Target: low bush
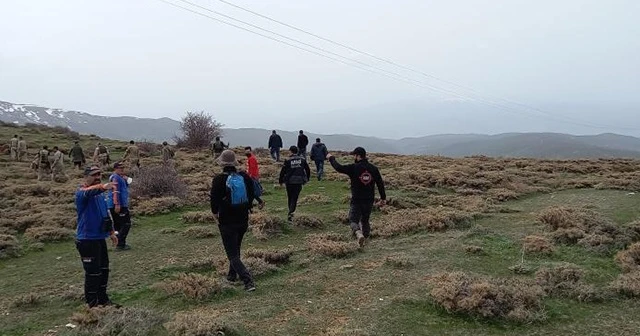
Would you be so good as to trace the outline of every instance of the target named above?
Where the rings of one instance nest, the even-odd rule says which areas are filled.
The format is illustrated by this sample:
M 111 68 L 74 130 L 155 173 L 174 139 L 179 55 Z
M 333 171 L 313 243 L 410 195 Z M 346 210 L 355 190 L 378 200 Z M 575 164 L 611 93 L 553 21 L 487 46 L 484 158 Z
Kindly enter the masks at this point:
M 295 226 L 311 228 L 318 229 L 323 227 L 324 226 L 324 222 L 319 217 L 311 215 L 303 214 L 301 214 L 294 217 L 293 223 Z
M 206 336 L 223 335 L 230 336 L 237 333 L 236 328 L 228 319 L 221 317 L 217 311 L 191 311 L 178 313 L 169 321 L 163 325 L 171 336 Z
M 57 227 L 41 226 L 43 227 L 33 227 L 26 229 L 24 237 L 29 240 L 39 242 L 54 242 L 68 240 L 72 239 L 75 235 L 74 231 L 70 229 Z
M 33 293 L 30 293 L 19 296 L 13 300 L 12 305 L 12 307 L 19 308 L 25 308 L 32 307 L 36 306 L 41 302 L 42 298 L 39 294 Z
M 279 270 L 278 266 L 270 263 L 261 258 L 252 257 L 248 257 L 243 259 L 243 263 L 251 274 L 256 277 L 264 275 L 275 272 Z
M 614 260 L 621 268 L 625 273 L 636 272 L 640 271 L 640 243 L 635 243 L 628 247 L 626 250 L 618 252 Z
M 178 197 L 162 197 L 149 199 L 140 201 L 138 205 L 135 208 L 135 214 L 143 216 L 148 216 L 165 213 L 169 213 L 182 207 L 185 205 L 185 201 Z
M 161 325 L 166 321 L 164 316 L 149 309 L 138 307 L 128 307 L 116 308 L 112 306 L 106 306 L 108 307 L 84 308 L 69 319 L 78 326 L 76 333 L 80 335 L 95 335 L 99 336 L 122 335 L 150 335 L 158 333 Z
M 410 260 L 408 256 L 400 254 L 395 254 L 397 255 L 392 255 L 385 257 L 384 261 L 386 265 L 388 265 L 394 268 L 400 269 L 404 269 L 413 267 L 414 263 Z
M 566 263 L 550 267 L 544 267 L 537 271 L 535 275 L 536 283 L 543 288 L 548 295 L 555 297 L 571 298 L 583 302 L 599 301 L 603 299 L 603 293 L 599 291 L 594 287 L 585 283 L 583 279 L 584 272 L 581 268 L 573 264 Z
M 11 257 L 15 257 L 19 256 L 21 251 L 21 247 L 18 240 L 15 236 L 6 234 L 0 234 L 0 258 Z
M 284 264 L 288 263 L 292 252 L 287 250 L 266 250 L 254 249 L 250 249 L 245 252 L 245 256 L 249 257 L 258 258 L 262 259 L 268 263 L 278 265 Z
M 171 196 L 183 198 L 187 196 L 188 189 L 186 185 L 181 179 L 177 171 L 172 167 L 168 165 L 156 165 L 141 168 L 137 174 L 135 180 L 131 185 L 131 191 L 130 195 L 134 198 L 147 197 L 155 198 L 156 197 L 166 197 Z
M 282 233 L 284 226 L 285 228 L 286 222 L 282 218 L 268 214 L 263 212 L 252 214 L 250 216 L 250 224 L 253 235 L 258 239 L 266 239 L 272 236 L 277 234 Z
M 192 211 L 194 212 L 188 212 L 184 213 L 181 217 L 182 221 L 189 224 L 198 223 L 217 223 L 211 211 Z
M 526 236 L 523 240 L 523 248 L 526 253 L 534 253 L 548 255 L 552 254 L 556 250 L 551 240 L 545 237 L 541 236 L 533 235 L 529 235 L 531 236 Z
M 318 234 L 308 235 L 306 239 L 308 248 L 312 253 L 335 258 L 342 258 L 356 253 L 359 249 L 358 244 L 354 241 L 350 241 L 344 236 L 336 234 Z
M 618 293 L 628 297 L 636 298 L 640 297 L 640 271 L 633 271 L 633 272 L 622 274 L 612 283 L 612 289 Z
M 182 234 L 187 237 L 199 239 L 206 238 L 210 238 L 215 236 L 216 235 L 216 231 L 210 226 L 192 226 L 183 231 Z
M 181 273 L 174 279 L 166 280 L 153 286 L 155 288 L 163 291 L 169 295 L 180 295 L 190 299 L 198 299 L 196 300 L 206 299 L 214 295 L 222 293 L 227 288 L 217 279 L 195 273 Z

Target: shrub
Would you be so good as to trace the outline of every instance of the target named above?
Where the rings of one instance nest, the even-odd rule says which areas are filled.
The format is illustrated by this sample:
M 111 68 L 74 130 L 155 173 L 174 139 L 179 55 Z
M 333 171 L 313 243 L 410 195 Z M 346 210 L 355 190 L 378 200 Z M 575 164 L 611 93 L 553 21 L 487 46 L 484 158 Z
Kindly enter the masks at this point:
M 437 305 L 449 312 L 489 318 L 497 318 L 521 322 L 530 322 L 546 319 L 542 300 L 545 294 L 540 287 L 513 280 L 508 281 L 499 279 L 484 279 L 473 277 L 461 272 L 454 273 L 441 273 L 431 278 L 428 282 L 431 288 L 429 295 Z
M 258 239 L 266 239 L 271 236 L 281 233 L 286 224 L 284 220 L 279 217 L 267 214 L 268 213 L 257 213 L 255 214 L 251 214 L 250 219 L 250 223 L 252 232 L 254 236 Z
M 18 308 L 24 308 L 37 306 L 41 301 L 42 297 L 39 295 L 35 293 L 31 293 L 19 296 L 13 300 L 12 305 L 13 307 Z
M 131 185 L 131 197 L 135 198 L 146 197 L 162 197 L 173 196 L 183 198 L 187 196 L 187 186 L 180 178 L 177 171 L 172 167 L 168 165 L 156 165 L 152 166 L 142 167 L 138 173 L 135 180 Z
M 176 197 L 161 197 L 141 201 L 136 207 L 136 213 L 142 216 L 148 215 L 146 216 L 154 215 L 162 213 L 168 213 L 178 209 L 185 205 L 185 201 L 183 199 Z
M 339 222 L 337 223 L 344 224 L 350 224 L 349 211 L 337 211 L 333 213 L 333 218 Z
M 204 226 L 194 226 L 186 229 L 182 234 L 187 237 L 200 239 L 214 237 L 216 233 L 215 232 L 212 227 Z
M 304 205 L 310 205 L 327 204 L 331 203 L 331 199 L 328 196 L 320 194 L 312 194 L 304 196 L 300 199 L 299 204 Z
M 297 226 L 312 228 L 322 228 L 324 225 L 323 221 L 319 218 L 315 216 L 311 215 L 301 214 L 294 217 L 293 223 L 296 227 Z
M 629 273 L 619 275 L 619 277 L 614 281 L 612 285 L 612 289 L 621 294 L 630 297 L 636 298 L 640 297 L 640 271 L 634 271 Z
M 553 244 L 548 238 L 541 236 L 531 235 L 523 238 L 523 248 L 526 253 L 536 253 L 548 255 L 552 254 L 556 250 Z
M 414 266 L 414 263 L 405 255 L 392 255 L 391 256 L 387 256 L 384 260 L 385 264 L 390 266 L 394 268 L 400 269 L 409 268 Z
M 265 261 L 271 264 L 279 265 L 288 263 L 291 255 L 292 255 L 292 251 L 282 250 L 268 250 L 250 249 L 245 252 L 245 256 L 250 257 L 263 259 Z
M 217 279 L 194 273 L 181 273 L 174 279 L 165 281 L 154 285 L 154 288 L 164 291 L 169 295 L 181 295 L 187 298 L 200 300 L 208 298 L 213 295 L 222 293 L 225 289 L 225 286 Z
M 71 322 L 78 325 L 77 333 L 81 335 L 95 335 L 99 336 L 122 335 L 146 335 L 157 334 L 160 325 L 166 320 L 164 316 L 148 309 L 139 307 L 127 307 L 117 308 L 110 306 L 105 307 L 90 308 L 84 308 L 79 312 L 75 313 L 71 318 Z
M 249 257 L 243 259 L 243 263 L 247 268 L 250 273 L 254 276 L 259 276 L 275 272 L 279 270 L 279 269 L 276 265 L 266 262 L 263 258 Z
M 75 236 L 75 232 L 71 229 L 56 227 L 42 226 L 44 227 L 34 227 L 28 228 L 25 232 L 24 237 L 29 240 L 39 242 L 54 242 L 67 240 L 71 239 Z
M 306 239 L 308 248 L 312 253 L 337 258 L 341 258 L 353 254 L 358 251 L 359 247 L 357 243 L 353 241 L 349 241 L 343 236 L 336 234 L 316 234 L 314 235 L 308 235 Z
M 444 208 L 437 208 L 433 209 L 412 209 L 396 211 L 384 216 L 377 224 L 378 228 L 373 234 L 385 237 L 393 236 L 403 233 L 410 233 L 422 231 L 428 231 L 432 232 L 443 231 L 468 224 L 473 218 L 472 214 L 460 211 Z
M 183 214 L 182 214 L 181 218 L 183 222 L 188 223 L 215 223 L 216 221 L 211 211 L 196 211 L 192 212 L 187 212 Z
M 473 245 L 467 245 L 469 246 L 465 246 L 465 252 L 468 254 L 475 254 L 477 255 L 486 253 L 482 247 Z
M 615 261 L 621 268 L 625 273 L 635 272 L 640 271 L 640 243 L 635 243 L 627 248 L 626 250 L 618 252 L 615 257 Z
M 190 269 L 199 269 L 197 270 L 206 269 L 215 269 L 217 264 L 217 260 L 213 258 L 209 257 L 194 259 L 193 259 L 187 262 L 187 264 Z
M 218 311 L 190 311 L 177 313 L 172 320 L 164 324 L 164 326 L 169 333 L 169 335 L 178 336 L 196 336 L 231 335 L 236 333 L 236 329 L 230 323 L 230 322 L 220 316 Z
M 216 137 L 222 135 L 222 124 L 213 119 L 213 117 L 202 111 L 198 113 L 194 112 L 189 112 L 182 118 L 180 126 L 183 136 L 176 136 L 174 140 L 175 140 L 177 147 L 184 147 L 192 149 L 204 149 L 209 147 Z
M 544 267 L 537 271 L 535 275 L 536 283 L 542 287 L 549 296 L 572 298 L 582 302 L 599 301 L 603 299 L 603 294 L 590 285 L 586 284 L 583 280 L 584 272 L 581 268 L 573 264 L 565 263 L 551 267 Z
M 20 255 L 21 247 L 16 237 L 12 235 L 0 234 L 0 258 L 9 257 L 14 257 Z

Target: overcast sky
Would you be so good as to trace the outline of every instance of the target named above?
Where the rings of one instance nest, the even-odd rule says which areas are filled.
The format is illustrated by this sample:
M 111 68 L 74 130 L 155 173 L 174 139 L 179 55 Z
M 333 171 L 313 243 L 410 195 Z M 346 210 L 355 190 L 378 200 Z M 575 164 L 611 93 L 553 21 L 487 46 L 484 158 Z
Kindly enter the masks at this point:
M 437 93 L 310 54 L 153 0 L 1 0 L 0 5 L 0 100 L 78 110 L 100 115 L 179 118 L 188 110 L 205 110 L 230 127 L 255 127 L 293 129 L 302 124 L 316 132 L 333 132 L 332 124 L 343 126 L 354 124 L 352 133 L 365 134 L 374 120 L 359 120 L 357 124 L 341 111 L 386 105 L 393 115 L 393 104 L 436 104 L 460 97 Z M 394 61 L 492 96 L 504 97 L 563 116 L 565 111 L 546 110 L 565 105 L 598 106 L 591 115 L 566 114 L 591 123 L 640 128 L 640 4 L 639 0 L 536 0 L 301 0 L 227 0 L 345 44 Z M 425 85 L 459 92 L 463 89 L 398 69 L 256 17 L 215 0 L 189 0 L 200 5 L 372 65 L 409 76 Z M 519 118 L 512 124 L 502 121 L 500 130 L 531 131 Z M 403 120 L 425 117 L 425 111 L 407 110 L 398 114 Z M 448 132 L 468 132 L 474 125 L 457 128 L 464 120 L 443 131 Z M 474 113 L 496 116 L 494 109 L 482 104 Z M 312 124 L 324 114 L 343 120 Z M 482 127 L 476 133 L 493 132 Z M 186 6 L 178 0 L 167 0 Z M 589 132 L 587 127 L 576 132 Z

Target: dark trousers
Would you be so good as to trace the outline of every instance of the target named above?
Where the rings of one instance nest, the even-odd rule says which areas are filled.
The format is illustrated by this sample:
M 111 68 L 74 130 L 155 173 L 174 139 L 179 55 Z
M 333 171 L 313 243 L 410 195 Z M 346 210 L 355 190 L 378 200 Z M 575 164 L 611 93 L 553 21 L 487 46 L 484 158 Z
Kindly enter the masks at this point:
M 74 168 L 77 167 L 78 167 L 79 170 L 82 170 L 82 161 L 74 161 Z
M 279 161 L 280 159 L 280 149 L 278 148 L 271 148 L 270 151 L 271 156 L 274 160 Z
M 351 202 L 349 216 L 349 220 L 352 231 L 354 232 L 358 230 L 361 230 L 364 236 L 368 238 L 370 234 L 371 229 L 370 222 L 370 218 L 373 207 L 373 201 L 362 201 L 356 200 Z
M 115 209 L 110 209 L 111 214 L 114 222 L 114 228 L 118 233 L 118 247 L 124 247 L 126 244 L 126 240 L 130 230 L 131 226 L 131 222 L 128 207 L 121 207 L 120 214 L 115 213 Z
M 286 188 L 288 200 L 288 203 L 289 215 L 293 214 L 296 211 L 298 199 L 300 194 L 302 190 L 303 185 L 301 184 L 286 184 Z
M 103 238 L 99 240 L 76 240 L 76 247 L 80 255 L 85 273 L 84 293 L 86 302 L 90 307 L 107 304 L 109 300 L 107 293 L 106 294 L 109 275 L 109 262 L 106 242 Z
M 248 219 L 244 220 L 227 220 L 221 219 L 219 227 L 224 248 L 230 265 L 227 277 L 230 280 L 235 280 L 238 276 L 242 280 L 244 284 L 249 284 L 253 281 L 251 275 L 241 260 L 241 246 L 244 235 L 248 228 Z
M 316 166 L 317 176 L 318 181 L 320 181 L 322 178 L 324 171 L 324 160 L 314 160 Z

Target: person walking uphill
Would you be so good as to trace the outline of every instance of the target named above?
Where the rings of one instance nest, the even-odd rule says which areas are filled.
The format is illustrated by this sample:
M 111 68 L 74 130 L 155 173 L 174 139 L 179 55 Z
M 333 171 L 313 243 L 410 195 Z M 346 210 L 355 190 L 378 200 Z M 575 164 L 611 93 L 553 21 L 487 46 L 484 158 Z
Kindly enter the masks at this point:
M 162 150 L 163 163 L 166 164 L 170 163 L 173 159 L 175 155 L 175 154 L 174 150 L 170 147 L 166 141 L 161 145 L 163 145 Z
M 256 157 L 253 152 L 251 147 L 247 146 L 245 149 L 245 154 L 247 157 L 247 173 L 252 179 L 254 183 L 254 192 L 255 200 L 258 201 L 259 207 L 261 209 L 264 207 L 265 203 L 261 198 L 262 194 L 262 187 L 260 183 L 260 176 L 258 162 Z
M 248 228 L 249 214 L 254 198 L 254 192 L 253 181 L 248 175 L 237 170 L 238 163 L 234 151 L 226 150 L 221 153 L 218 163 L 223 167 L 223 172 L 213 178 L 210 199 L 211 210 L 214 216 L 218 221 L 223 245 L 230 265 L 226 279 L 233 283 L 239 278 L 244 283 L 245 291 L 255 291 L 255 286 L 252 276 L 246 268 L 241 259 L 241 246 L 244 235 Z
M 35 161 L 37 164 L 37 181 L 41 181 L 44 174 L 49 174 L 51 170 L 49 159 L 49 155 L 48 146 L 45 145 L 38 153 L 36 157 Z
M 291 156 L 285 161 L 280 173 L 279 180 L 279 184 L 281 185 L 285 184 L 288 200 L 288 221 L 292 221 L 297 207 L 298 198 L 301 192 L 303 185 L 309 181 L 310 177 L 310 169 L 306 160 L 302 157 L 298 155 L 298 149 L 295 145 L 290 147 Z
M 73 146 L 69 153 L 69 157 L 72 161 L 74 165 L 74 169 L 77 166 L 79 170 L 82 170 L 82 166 L 85 162 L 85 156 L 82 147 L 80 146 L 78 141 L 75 141 Z
M 304 134 L 303 130 L 300 130 L 297 142 L 297 145 L 299 153 L 298 154 L 303 157 L 306 158 L 307 151 L 307 147 L 309 143 L 309 141 L 308 137 Z
M 22 136 L 19 137 L 18 146 L 17 160 L 22 162 L 22 158 L 27 154 L 27 144 L 25 140 L 24 140 Z
M 283 142 L 281 137 L 277 134 L 275 130 L 273 130 L 271 135 L 269 139 L 268 147 L 270 150 L 271 157 L 277 162 L 281 161 L 280 160 L 280 151 L 283 146 Z
M 17 160 L 18 154 L 18 144 L 19 140 L 17 135 L 13 135 L 15 136 L 10 140 L 10 154 L 11 160 Z
M 109 191 L 108 200 L 107 202 L 111 216 L 114 222 L 114 227 L 118 234 L 118 243 L 116 249 L 118 251 L 130 250 L 130 246 L 126 244 L 126 242 L 131 226 L 131 222 L 129 210 L 129 179 L 124 173 L 124 164 L 120 162 L 117 162 L 113 164 L 114 172 L 109 178 L 109 182 L 113 184 L 113 188 Z
M 110 157 L 110 153 L 108 149 L 105 145 L 98 143 L 96 149 L 94 150 L 94 154 L 93 159 L 95 164 L 99 167 L 101 167 L 109 164 Z
M 63 160 L 64 156 L 62 152 L 59 150 L 58 146 L 54 146 L 53 162 L 51 165 L 51 180 L 54 182 L 59 175 L 66 176 L 64 172 L 64 164 Z
M 113 187 L 112 183 L 101 184 L 101 171 L 98 166 L 86 167 L 84 171 L 85 180 L 75 193 L 75 202 L 77 213 L 76 249 L 78 250 L 85 273 L 84 294 L 86 302 L 90 308 L 98 306 L 113 305 L 107 294 L 107 290 L 109 275 L 109 263 L 107 247 L 105 239 L 109 238 L 115 246 L 118 240 L 112 222 L 109 217 L 106 202 L 103 193 Z
M 328 154 L 327 147 L 322 143 L 320 138 L 317 138 L 315 143 L 312 145 L 310 153 L 310 159 L 315 163 L 317 174 L 317 178 L 320 182 L 324 173 L 324 162 Z
M 227 143 L 226 145 L 221 141 L 220 137 L 216 137 L 214 142 L 211 145 L 211 149 L 212 155 L 215 161 L 218 158 L 224 150 L 229 148 L 229 146 Z
M 127 161 L 131 164 L 131 168 L 136 170 L 140 168 L 140 159 L 139 148 L 134 144 L 136 143 L 132 140 L 128 143 L 130 144 L 125 151 L 122 161 Z
M 352 231 L 356 237 L 360 246 L 364 245 L 365 238 L 369 237 L 371 229 L 369 220 L 373 207 L 375 199 L 375 186 L 377 186 L 381 201 L 380 206 L 386 205 L 386 194 L 384 184 L 380 173 L 377 167 L 370 163 L 367 158 L 365 149 L 361 147 L 357 147 L 349 154 L 354 156 L 355 164 L 343 165 L 339 164 L 331 154 L 327 155 L 328 160 L 337 172 L 345 174 L 349 176 L 351 183 L 351 200 L 349 218 L 350 224 Z

